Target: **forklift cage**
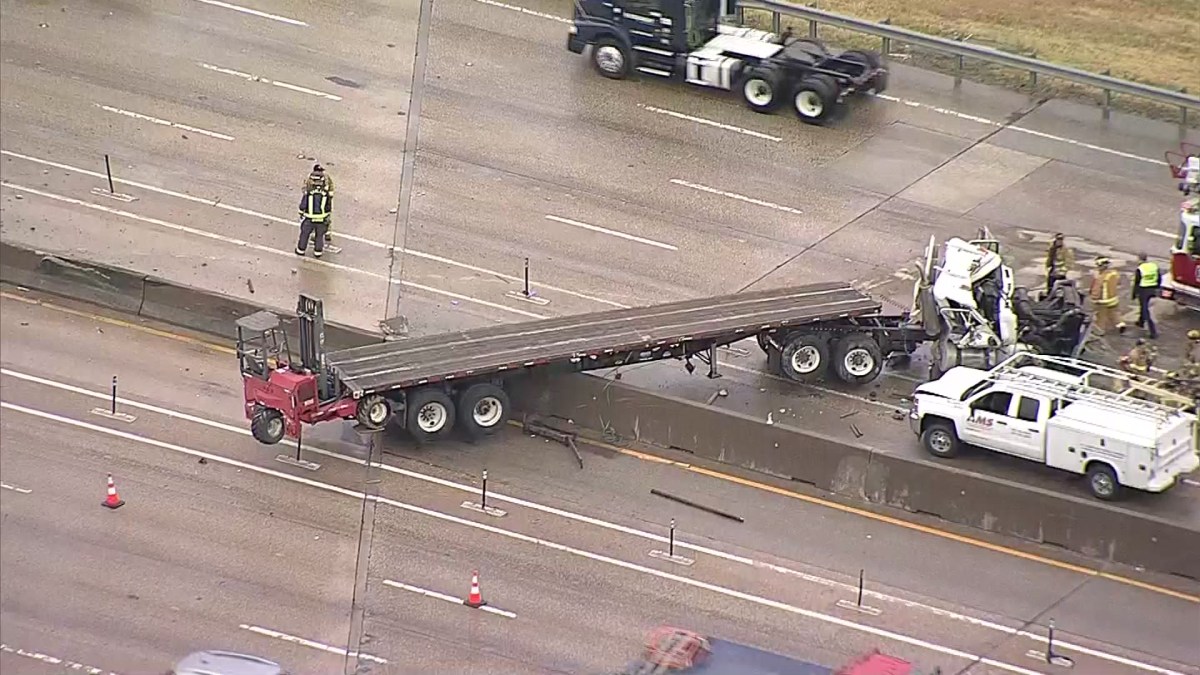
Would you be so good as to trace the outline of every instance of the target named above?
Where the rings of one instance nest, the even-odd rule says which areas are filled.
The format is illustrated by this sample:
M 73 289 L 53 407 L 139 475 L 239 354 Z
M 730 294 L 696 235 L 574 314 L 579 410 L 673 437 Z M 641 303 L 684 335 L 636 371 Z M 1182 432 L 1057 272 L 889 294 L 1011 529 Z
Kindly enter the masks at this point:
M 292 360 L 287 336 L 277 315 L 267 311 L 260 311 L 236 320 L 237 336 L 237 344 L 236 349 L 241 372 L 247 375 L 265 380 L 269 379 L 270 372 L 281 366 L 286 367 L 290 365 Z

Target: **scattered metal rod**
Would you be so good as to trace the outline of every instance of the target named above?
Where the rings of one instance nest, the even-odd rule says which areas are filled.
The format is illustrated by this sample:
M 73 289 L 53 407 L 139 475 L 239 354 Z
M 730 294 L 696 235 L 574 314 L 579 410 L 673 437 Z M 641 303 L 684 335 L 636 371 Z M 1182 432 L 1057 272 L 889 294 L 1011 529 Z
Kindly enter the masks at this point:
M 864 435 L 855 424 L 851 423 L 850 428 L 854 434 L 856 438 L 860 438 Z
M 712 405 L 716 399 L 720 397 L 724 397 L 728 396 L 728 391 L 724 389 L 718 389 L 711 394 L 707 400 L 705 405 Z
M 580 469 L 583 469 L 583 460 L 575 442 L 576 434 L 559 430 L 542 423 L 531 420 L 526 416 L 522 421 L 522 430 L 526 433 L 558 442 L 572 450 Z
M 851 411 L 844 413 L 840 416 L 841 419 L 845 419 L 854 415 L 858 414 L 859 410 L 851 410 Z
M 697 503 L 690 500 L 655 489 L 651 489 L 650 493 L 703 511 L 744 524 L 744 520 L 742 517 L 725 512 L 718 509 Z

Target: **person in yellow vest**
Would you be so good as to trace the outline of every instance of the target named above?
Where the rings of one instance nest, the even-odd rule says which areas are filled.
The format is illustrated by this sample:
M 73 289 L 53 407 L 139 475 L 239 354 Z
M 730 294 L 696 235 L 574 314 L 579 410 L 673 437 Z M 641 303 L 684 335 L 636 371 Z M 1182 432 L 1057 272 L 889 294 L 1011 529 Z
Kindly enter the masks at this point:
M 1156 339 L 1158 335 L 1157 329 L 1151 313 L 1151 303 L 1159 294 L 1161 286 L 1161 273 L 1157 264 L 1147 260 L 1147 256 L 1143 253 L 1138 256 L 1139 263 L 1134 272 L 1132 287 L 1132 297 L 1139 305 L 1139 317 L 1136 324 L 1137 328 L 1146 328 L 1150 339 Z
M 1052 292 L 1056 283 L 1067 278 L 1067 274 L 1074 262 L 1072 250 L 1064 244 L 1064 236 L 1061 232 L 1055 234 L 1048 248 L 1044 264 L 1046 275 L 1046 290 L 1047 296 Z
M 1124 323 L 1120 321 L 1118 289 L 1120 276 L 1119 272 L 1111 268 L 1111 262 L 1108 258 L 1102 257 L 1096 260 L 1096 271 L 1093 277 L 1090 289 L 1090 295 L 1093 304 L 1094 320 L 1094 328 L 1099 329 L 1097 335 L 1104 335 L 1114 328 L 1121 333 L 1125 327 Z

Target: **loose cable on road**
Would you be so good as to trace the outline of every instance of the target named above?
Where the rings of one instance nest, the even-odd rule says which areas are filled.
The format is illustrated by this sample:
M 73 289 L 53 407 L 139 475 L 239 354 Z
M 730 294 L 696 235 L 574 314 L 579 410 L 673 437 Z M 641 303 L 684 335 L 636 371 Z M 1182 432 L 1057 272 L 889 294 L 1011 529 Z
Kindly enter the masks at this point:
M 651 489 L 650 494 L 665 498 L 709 513 L 715 515 L 740 523 L 745 523 L 742 517 L 711 507 L 697 503 L 682 497 L 661 491 L 657 489 Z

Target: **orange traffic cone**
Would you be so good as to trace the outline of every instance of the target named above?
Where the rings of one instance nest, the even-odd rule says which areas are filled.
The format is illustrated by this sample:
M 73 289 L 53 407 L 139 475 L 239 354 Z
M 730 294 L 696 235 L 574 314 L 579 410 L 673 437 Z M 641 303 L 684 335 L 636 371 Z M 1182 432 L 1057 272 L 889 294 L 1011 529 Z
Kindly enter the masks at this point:
M 469 607 L 477 608 L 487 604 L 482 598 L 479 583 L 478 570 L 473 572 L 471 584 L 470 593 L 465 603 Z
M 102 505 L 111 509 L 115 509 L 123 506 L 125 502 L 119 497 L 111 472 L 107 476 L 107 496 Z

